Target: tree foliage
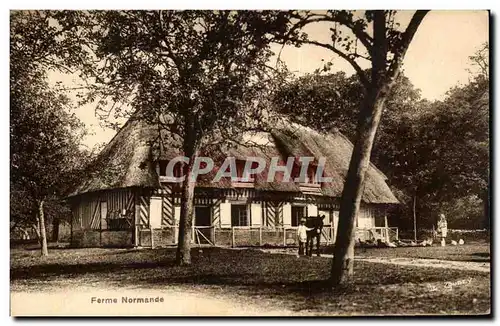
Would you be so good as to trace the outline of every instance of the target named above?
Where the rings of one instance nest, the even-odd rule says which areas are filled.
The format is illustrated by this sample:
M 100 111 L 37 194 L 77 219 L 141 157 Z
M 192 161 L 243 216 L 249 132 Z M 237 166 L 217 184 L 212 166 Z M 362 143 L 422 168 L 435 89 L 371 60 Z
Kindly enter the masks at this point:
M 49 86 L 46 78 L 48 69 L 58 69 L 62 67 L 60 57 L 65 57 L 72 48 L 66 43 L 57 41 L 59 31 L 52 26 L 49 17 L 40 12 L 30 12 L 16 11 L 11 13 L 10 48 L 10 131 L 11 197 L 13 204 L 11 208 L 11 223 L 21 226 L 31 226 L 35 225 L 42 237 L 42 253 L 47 255 L 43 211 L 44 203 L 51 215 L 67 215 L 67 209 L 61 201 L 62 196 L 66 195 L 68 190 L 80 176 L 78 172 L 83 170 L 88 155 L 81 151 L 79 144 L 84 134 L 83 126 L 71 110 L 71 103 L 66 95 Z

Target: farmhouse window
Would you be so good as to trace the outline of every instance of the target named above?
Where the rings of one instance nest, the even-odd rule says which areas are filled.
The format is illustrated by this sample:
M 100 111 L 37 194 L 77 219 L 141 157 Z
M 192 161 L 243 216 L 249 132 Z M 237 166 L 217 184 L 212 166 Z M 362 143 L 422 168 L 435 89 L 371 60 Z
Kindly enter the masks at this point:
M 231 222 L 232 226 L 250 226 L 249 219 L 248 209 L 247 205 L 232 205 L 231 208 Z

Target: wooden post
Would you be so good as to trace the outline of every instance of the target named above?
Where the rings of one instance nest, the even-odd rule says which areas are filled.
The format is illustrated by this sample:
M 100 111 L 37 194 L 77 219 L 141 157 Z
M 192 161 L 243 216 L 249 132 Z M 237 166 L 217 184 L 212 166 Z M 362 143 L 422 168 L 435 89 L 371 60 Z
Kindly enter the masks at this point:
M 414 231 L 414 241 L 417 242 L 417 229 L 416 212 L 416 194 L 415 194 L 413 202 L 413 213 Z
M 102 214 L 101 205 L 101 201 L 99 197 L 98 196 L 98 201 L 97 208 L 99 211 L 99 243 L 101 247 L 102 245 L 102 219 L 101 212 Z
M 390 239 L 389 234 L 389 229 L 387 216 L 385 213 L 384 220 L 386 236 L 386 243 L 389 243 Z
M 136 189 L 135 194 L 135 205 L 134 224 L 134 247 L 138 247 L 139 243 L 139 234 L 140 206 L 140 195 Z
M 235 244 L 235 240 L 234 227 L 231 227 L 232 242 L 231 245 L 234 249 Z
M 73 242 L 73 229 L 74 211 L 74 204 L 72 203 L 71 209 L 70 226 L 70 247 L 73 247 L 74 243 Z
M 154 232 L 152 227 L 150 227 L 150 232 L 151 248 L 154 249 Z
M 332 227 L 331 224 L 329 228 L 325 228 L 327 229 L 327 236 L 328 234 L 326 245 L 328 246 L 332 241 Z
M 259 228 L 259 246 L 262 246 L 262 224 Z
M 284 225 L 283 228 L 283 246 L 286 247 L 286 229 Z
M 331 233 L 328 227 L 326 227 L 322 230 L 325 232 L 326 245 L 328 246 L 330 241 L 331 235 Z

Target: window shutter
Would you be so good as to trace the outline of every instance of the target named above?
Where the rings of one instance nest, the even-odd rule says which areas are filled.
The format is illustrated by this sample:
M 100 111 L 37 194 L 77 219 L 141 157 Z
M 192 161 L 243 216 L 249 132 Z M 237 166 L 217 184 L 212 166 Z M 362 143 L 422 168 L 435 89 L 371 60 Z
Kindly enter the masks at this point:
M 291 226 L 291 204 L 289 203 L 285 203 L 283 206 L 283 225 L 286 226 Z
M 316 216 L 318 215 L 318 211 L 317 206 L 313 204 L 309 204 L 308 206 L 307 204 L 307 215 L 310 216 Z
M 262 208 L 260 203 L 252 203 L 251 206 L 251 225 L 254 226 L 258 226 L 262 225 Z
M 231 227 L 231 204 L 229 203 L 221 203 L 220 206 L 220 216 L 221 226 L 222 228 L 226 228 Z

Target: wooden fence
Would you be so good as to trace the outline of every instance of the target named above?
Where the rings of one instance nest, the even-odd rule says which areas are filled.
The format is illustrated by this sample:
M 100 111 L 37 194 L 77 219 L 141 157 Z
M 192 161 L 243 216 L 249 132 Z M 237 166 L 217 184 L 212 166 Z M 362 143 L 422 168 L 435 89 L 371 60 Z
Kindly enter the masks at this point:
M 221 228 L 216 228 L 213 226 L 192 226 L 191 237 L 193 245 L 198 246 L 218 246 L 239 247 L 256 246 L 260 247 L 271 246 L 298 246 L 296 231 L 297 227 L 278 227 L 272 228 L 260 226 Z M 370 239 L 374 240 L 381 239 L 391 241 L 398 238 L 398 228 L 393 228 L 376 227 L 368 229 L 358 229 L 356 236 L 364 241 Z M 158 236 L 152 237 L 158 240 L 152 241 L 147 240 L 140 245 L 156 247 L 166 245 L 173 245 L 177 243 L 178 226 L 171 227 L 166 227 L 161 230 L 154 230 L 154 232 L 162 232 L 162 234 L 167 235 L 168 239 L 160 239 Z M 333 226 L 325 226 L 322 231 L 320 243 L 323 245 L 329 245 L 335 242 L 335 234 Z

